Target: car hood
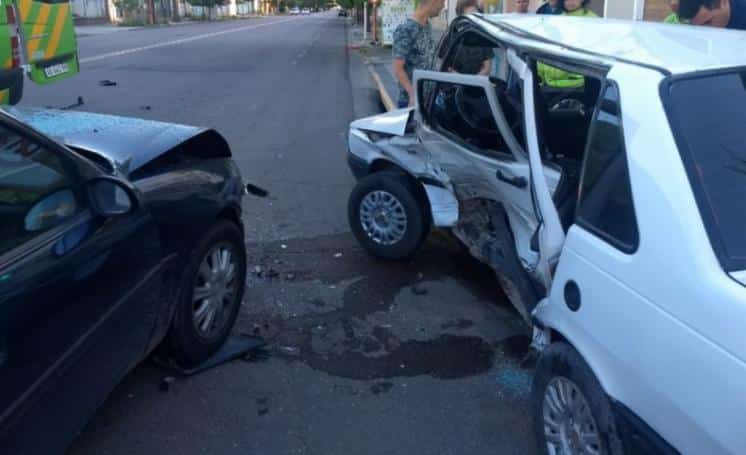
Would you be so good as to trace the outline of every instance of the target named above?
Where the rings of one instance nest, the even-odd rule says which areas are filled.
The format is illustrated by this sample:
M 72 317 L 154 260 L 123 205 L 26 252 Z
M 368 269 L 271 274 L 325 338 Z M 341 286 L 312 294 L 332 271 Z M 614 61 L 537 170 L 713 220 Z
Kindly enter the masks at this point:
M 356 120 L 351 123 L 349 127 L 361 130 L 370 131 L 392 135 L 402 136 L 405 134 L 413 108 L 404 108 Z
M 75 111 L 18 107 L 4 107 L 4 112 L 42 133 L 67 146 L 86 150 L 102 156 L 108 160 L 122 172 L 128 174 L 171 149 L 206 130 L 202 128 L 142 119 Z

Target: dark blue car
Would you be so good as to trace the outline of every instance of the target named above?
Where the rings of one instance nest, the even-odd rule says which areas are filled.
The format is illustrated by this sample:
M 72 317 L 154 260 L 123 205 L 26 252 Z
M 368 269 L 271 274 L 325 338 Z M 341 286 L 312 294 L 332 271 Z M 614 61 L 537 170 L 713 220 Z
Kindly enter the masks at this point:
M 156 348 L 186 368 L 203 362 L 224 343 L 236 319 L 243 296 L 246 262 L 241 212 L 242 180 L 226 141 L 214 130 L 142 120 L 75 112 L 9 108 L 0 112 L 0 454 L 60 454 L 124 375 Z

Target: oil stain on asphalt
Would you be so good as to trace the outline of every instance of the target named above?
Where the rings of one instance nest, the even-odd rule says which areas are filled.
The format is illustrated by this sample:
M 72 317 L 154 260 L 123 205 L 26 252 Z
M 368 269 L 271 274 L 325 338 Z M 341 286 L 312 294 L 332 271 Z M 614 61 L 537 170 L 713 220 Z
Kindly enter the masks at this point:
M 383 380 L 424 375 L 439 379 L 450 380 L 486 374 L 499 362 L 521 373 L 520 360 L 528 350 L 527 330 L 505 299 L 491 270 L 474 260 L 446 236 L 435 236 L 413 261 L 402 263 L 384 262 L 367 256 L 355 243 L 349 233 L 312 239 L 251 245 L 248 251 L 258 270 L 274 270 L 250 281 L 247 301 L 242 319 L 256 327 L 272 327 L 264 331 L 276 356 L 292 362 L 301 361 L 314 369 L 336 377 L 358 380 L 375 381 L 370 387 L 371 394 L 378 395 L 392 390 L 393 382 Z M 468 293 L 456 295 L 474 302 L 453 302 L 474 315 L 449 314 L 439 321 L 437 308 L 430 314 L 426 305 L 443 296 L 428 289 L 446 279 L 455 280 Z M 477 317 L 483 314 L 504 333 L 489 333 L 491 327 Z M 277 303 L 258 308 L 251 305 L 251 300 Z M 451 302 L 432 303 L 446 313 Z M 427 319 L 437 319 L 427 327 L 420 327 Z M 415 313 L 417 304 L 425 307 L 424 313 Z M 282 278 L 292 276 L 292 281 Z M 416 287 L 420 292 L 410 291 Z

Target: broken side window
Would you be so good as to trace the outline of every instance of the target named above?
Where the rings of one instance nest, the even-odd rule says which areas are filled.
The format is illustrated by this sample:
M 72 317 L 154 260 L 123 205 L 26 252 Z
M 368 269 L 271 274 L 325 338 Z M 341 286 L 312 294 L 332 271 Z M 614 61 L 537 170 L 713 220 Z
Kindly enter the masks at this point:
M 487 97 L 483 88 L 447 82 L 436 82 L 434 89 L 434 99 L 428 116 L 431 124 L 437 131 L 453 140 L 462 144 L 474 152 L 488 156 L 504 158 L 510 152 L 498 129 Z
M 446 70 L 450 72 L 456 72 L 461 74 L 478 75 L 490 75 L 493 71 L 493 62 L 497 54 L 498 45 L 492 41 L 475 32 L 465 32 L 458 40 L 454 46 L 448 59 L 447 58 Z

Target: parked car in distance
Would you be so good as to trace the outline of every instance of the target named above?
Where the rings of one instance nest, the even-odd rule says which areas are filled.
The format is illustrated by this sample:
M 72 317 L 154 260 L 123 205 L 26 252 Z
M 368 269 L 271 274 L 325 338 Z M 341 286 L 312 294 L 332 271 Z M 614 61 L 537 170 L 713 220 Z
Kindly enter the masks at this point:
M 360 244 L 375 256 L 398 260 L 416 254 L 432 226 L 451 230 L 476 258 L 493 267 L 508 298 L 534 330 L 533 346 L 540 354 L 531 391 L 536 437 L 542 453 L 561 454 L 590 453 L 746 453 L 746 439 L 742 430 L 746 377 L 746 239 L 742 232 L 746 202 L 746 134 L 742 125 L 746 112 L 746 64 L 742 32 L 699 27 L 556 16 L 474 15 L 455 19 L 436 54 L 436 71 L 414 72 L 415 106 L 355 121 L 350 125 L 348 162 L 359 181 L 348 201 L 349 223 Z M 554 88 L 546 83 L 548 72 L 573 80 L 573 88 Z
M 338 17 L 346 17 L 348 16 L 348 12 L 346 9 L 341 8 L 338 12 Z
M 242 180 L 226 141 L 214 130 L 150 121 L 71 111 L 7 108 L 0 115 L 0 448 L 7 454 L 61 453 L 125 374 L 156 348 L 185 368 L 200 364 L 219 348 L 227 338 L 236 319 L 244 291 L 246 257 L 241 216 Z
M 309 15 L 311 13 L 310 9 L 306 8 L 303 8 L 301 12 L 301 14 L 305 15 Z
M 299 15 L 300 13 L 300 9 L 298 7 L 294 7 L 290 9 L 290 14 L 293 15 Z

